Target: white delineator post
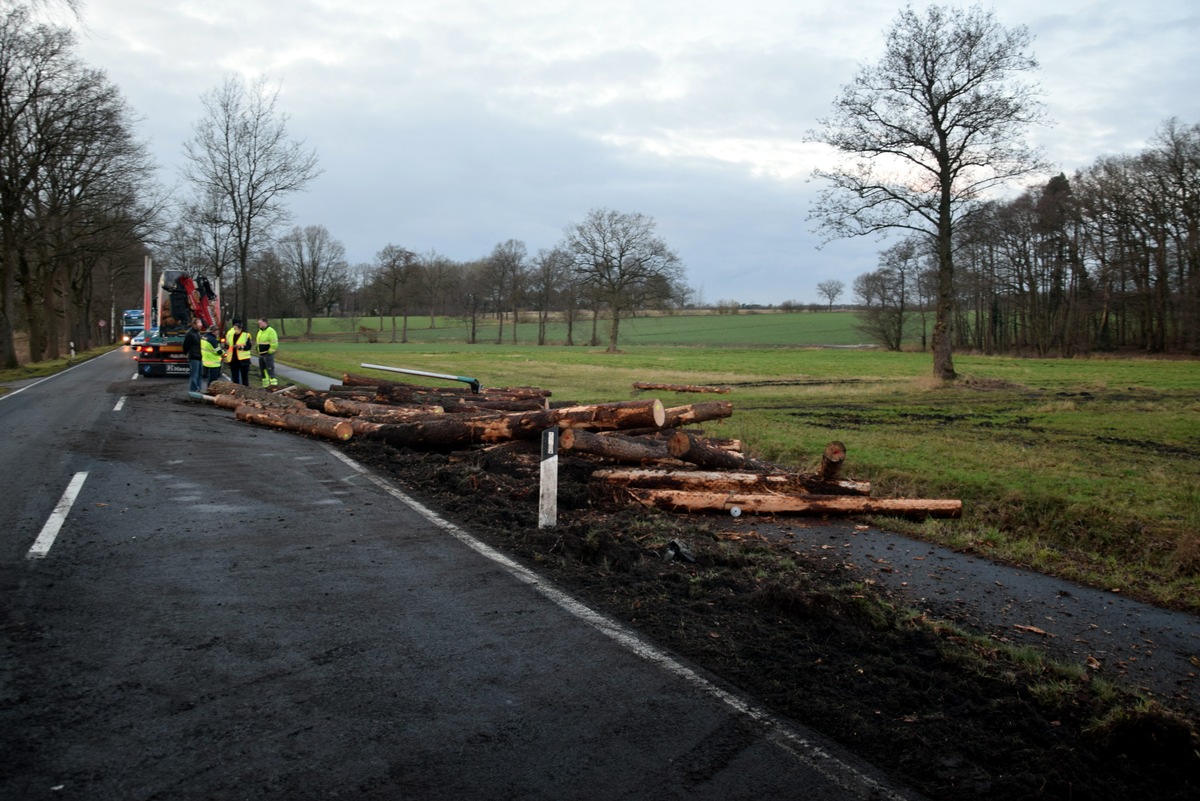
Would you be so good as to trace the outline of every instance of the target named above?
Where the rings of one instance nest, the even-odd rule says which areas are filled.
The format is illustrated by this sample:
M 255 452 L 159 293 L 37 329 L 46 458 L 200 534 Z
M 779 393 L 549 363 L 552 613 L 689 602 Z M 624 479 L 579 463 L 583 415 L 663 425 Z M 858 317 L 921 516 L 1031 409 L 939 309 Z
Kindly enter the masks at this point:
M 543 431 L 541 441 L 539 516 L 538 527 L 543 528 L 556 526 L 557 509 L 558 458 L 559 442 L 559 427 L 553 427 Z

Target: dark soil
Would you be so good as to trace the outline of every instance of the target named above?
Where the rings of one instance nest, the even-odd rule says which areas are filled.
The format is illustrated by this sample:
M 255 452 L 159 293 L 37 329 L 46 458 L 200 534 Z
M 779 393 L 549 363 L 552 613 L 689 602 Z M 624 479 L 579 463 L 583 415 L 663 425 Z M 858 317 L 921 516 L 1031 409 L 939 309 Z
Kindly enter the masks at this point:
M 1200 741 L 1190 718 L 1154 703 L 1136 704 L 1131 697 L 1101 697 L 1083 676 L 1056 673 L 1051 666 L 1007 657 L 1002 649 L 924 619 L 841 563 L 815 559 L 759 536 L 736 536 L 714 516 L 677 516 L 634 506 L 587 479 L 595 465 L 577 457 L 560 462 L 559 526 L 537 529 L 537 456 L 505 450 L 446 456 L 400 450 L 357 440 L 345 446 L 352 455 L 488 543 L 519 558 L 575 596 L 735 686 L 777 714 L 823 732 L 931 799 L 990 801 L 1029 799 L 1200 799 Z M 669 558 L 672 542 L 682 545 L 687 553 Z

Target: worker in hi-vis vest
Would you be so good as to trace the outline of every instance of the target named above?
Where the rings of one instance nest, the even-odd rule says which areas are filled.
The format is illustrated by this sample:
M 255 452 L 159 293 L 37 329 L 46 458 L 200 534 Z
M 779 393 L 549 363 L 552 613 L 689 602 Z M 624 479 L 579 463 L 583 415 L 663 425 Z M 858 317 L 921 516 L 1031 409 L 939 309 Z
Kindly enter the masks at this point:
M 259 330 L 256 339 L 256 348 L 258 353 L 262 384 L 263 389 L 278 385 L 275 369 L 275 359 L 274 355 L 278 349 L 278 336 L 274 329 L 270 326 L 266 318 L 259 318 L 258 323 Z
M 231 381 L 237 384 L 249 386 L 249 372 L 252 353 L 252 339 L 249 333 L 244 330 L 242 319 L 234 319 L 231 327 L 226 334 L 224 360 L 230 365 Z

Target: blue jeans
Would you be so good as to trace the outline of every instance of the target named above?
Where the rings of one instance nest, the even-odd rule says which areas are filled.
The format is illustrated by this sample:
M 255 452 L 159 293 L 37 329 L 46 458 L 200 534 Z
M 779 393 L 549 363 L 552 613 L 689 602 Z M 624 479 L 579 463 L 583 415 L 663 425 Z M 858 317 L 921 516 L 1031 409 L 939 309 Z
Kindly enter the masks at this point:
M 201 381 L 203 368 L 201 359 L 189 359 L 189 391 L 199 393 L 201 390 Z

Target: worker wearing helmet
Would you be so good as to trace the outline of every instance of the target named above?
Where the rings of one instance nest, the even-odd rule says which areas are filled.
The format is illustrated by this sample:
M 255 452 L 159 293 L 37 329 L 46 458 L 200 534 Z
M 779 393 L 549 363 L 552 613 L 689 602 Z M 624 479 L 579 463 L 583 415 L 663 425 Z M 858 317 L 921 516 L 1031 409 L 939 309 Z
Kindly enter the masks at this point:
M 275 354 L 278 349 L 278 336 L 276 332 L 269 324 L 265 316 L 258 319 L 259 330 L 255 340 L 259 358 L 259 363 L 261 374 L 262 386 L 265 390 L 278 385 L 275 369 Z

